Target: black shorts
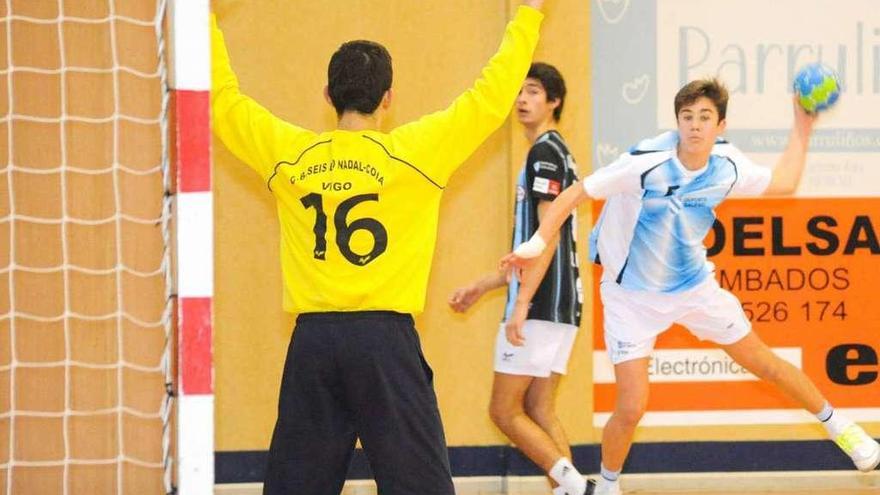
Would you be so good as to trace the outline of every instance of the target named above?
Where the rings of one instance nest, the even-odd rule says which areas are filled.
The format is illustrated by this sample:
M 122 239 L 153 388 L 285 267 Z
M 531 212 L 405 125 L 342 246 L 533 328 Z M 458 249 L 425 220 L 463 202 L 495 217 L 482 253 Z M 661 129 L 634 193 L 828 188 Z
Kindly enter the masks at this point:
M 338 495 L 342 489 L 356 439 L 360 439 L 378 486 L 379 495 L 454 495 L 444 434 L 432 384 L 432 372 L 424 358 L 411 316 L 392 312 L 367 312 L 302 314 L 298 318 L 286 359 L 279 398 L 278 416 L 271 444 L 264 490 L 264 495 Z

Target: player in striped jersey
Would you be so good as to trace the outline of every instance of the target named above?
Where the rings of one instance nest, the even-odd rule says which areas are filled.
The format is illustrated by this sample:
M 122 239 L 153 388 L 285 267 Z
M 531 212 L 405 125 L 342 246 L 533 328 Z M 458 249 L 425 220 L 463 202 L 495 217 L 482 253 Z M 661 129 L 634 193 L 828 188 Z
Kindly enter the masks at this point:
M 860 471 L 872 471 L 880 462 L 880 445 L 858 426 L 835 411 L 804 372 L 775 355 L 754 331 L 737 298 L 717 284 L 703 242 L 715 219 L 714 208 L 730 195 L 792 194 L 800 181 L 815 120 L 794 101 L 794 123 L 788 143 L 773 171 L 757 166 L 720 137 L 726 126 L 727 90 L 715 79 L 692 81 L 679 91 L 674 102 L 678 130 L 643 141 L 612 164 L 600 169 L 560 195 L 547 212 L 538 232 L 501 262 L 521 266 L 544 250 L 545 243 L 574 208 L 591 198 L 607 200 L 591 237 L 591 258 L 604 267 L 600 288 L 605 324 L 604 333 L 608 352 L 614 365 L 618 397 L 614 412 L 603 430 L 601 474 L 596 494 L 613 495 L 621 493 L 617 479 L 631 446 L 633 433 L 646 408 L 648 389 L 648 360 L 657 336 L 674 323 L 681 323 L 700 339 L 715 342 L 738 363 L 760 378 L 769 381 L 821 420 L 832 439 L 848 454 Z
M 507 286 L 508 298 L 503 321 L 516 320 L 515 314 L 525 316 L 523 335 L 508 333 L 506 325 L 502 322 L 496 337 L 493 387 L 490 408 L 491 419 L 530 459 L 547 472 L 556 494 L 572 494 L 591 493 L 592 489 L 571 463 L 571 451 L 563 428 L 555 413 L 554 398 L 560 378 L 565 372 L 580 321 L 582 293 L 576 257 L 575 232 L 576 217 L 572 213 L 535 267 L 530 268 L 524 276 L 525 281 L 535 280 L 539 282 L 535 293 L 521 296 L 519 279 L 508 279 L 503 272 L 494 273 L 454 292 L 449 302 L 454 311 L 464 312 L 486 292 Z M 568 187 L 577 182 L 576 166 L 567 146 L 556 128 L 563 109 L 566 92 L 564 80 L 554 66 L 536 62 L 531 67 L 516 102 L 516 114 L 532 146 L 517 181 L 514 227 L 512 243 L 515 248 L 537 231 L 543 215 L 552 200 Z

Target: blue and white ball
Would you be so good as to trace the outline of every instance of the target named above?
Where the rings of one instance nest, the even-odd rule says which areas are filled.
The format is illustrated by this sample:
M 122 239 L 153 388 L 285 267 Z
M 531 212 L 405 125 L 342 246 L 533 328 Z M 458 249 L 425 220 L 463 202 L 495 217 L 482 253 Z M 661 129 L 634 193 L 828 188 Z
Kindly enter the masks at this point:
M 819 63 L 812 63 L 800 69 L 795 77 L 793 85 L 801 105 L 807 112 L 814 113 L 826 110 L 836 103 L 840 95 L 840 81 L 836 72 L 826 65 Z

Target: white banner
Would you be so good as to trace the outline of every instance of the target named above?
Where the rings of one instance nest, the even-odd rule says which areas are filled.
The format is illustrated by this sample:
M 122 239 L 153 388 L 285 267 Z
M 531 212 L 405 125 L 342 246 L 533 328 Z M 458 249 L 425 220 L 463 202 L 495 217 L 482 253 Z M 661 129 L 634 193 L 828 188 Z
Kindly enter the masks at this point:
M 736 363 L 721 349 L 655 349 L 651 355 L 649 367 L 649 379 L 653 383 L 688 382 L 724 382 L 757 381 L 757 377 L 744 369 Z M 614 369 L 606 350 L 597 350 L 593 356 L 593 373 L 595 384 L 614 384 Z M 802 368 L 802 353 L 800 348 L 787 347 L 789 348 L 772 348 L 773 352 L 799 369 Z

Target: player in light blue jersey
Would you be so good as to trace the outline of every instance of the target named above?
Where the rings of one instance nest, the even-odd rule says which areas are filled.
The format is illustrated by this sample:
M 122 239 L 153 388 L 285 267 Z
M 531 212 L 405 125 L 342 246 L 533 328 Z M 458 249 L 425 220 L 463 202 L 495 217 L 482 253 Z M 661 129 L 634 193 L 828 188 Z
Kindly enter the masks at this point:
M 787 146 L 772 171 L 754 164 L 733 146 L 720 138 L 726 127 L 727 90 L 716 79 L 696 80 L 684 86 L 674 98 L 677 130 L 643 141 L 612 163 L 567 189 L 550 205 L 535 235 L 502 260 L 502 265 L 522 267 L 538 256 L 573 209 L 590 198 L 607 200 L 590 238 L 592 260 L 604 266 L 600 290 L 603 305 L 605 342 L 615 370 L 617 397 L 615 409 L 603 431 L 601 475 L 596 495 L 621 494 L 617 480 L 632 443 L 633 433 L 647 406 L 649 357 L 657 336 L 675 323 L 683 325 L 699 338 L 715 342 L 738 363 L 763 380 L 770 381 L 818 417 L 834 441 L 849 455 L 860 471 L 872 471 L 880 462 L 880 445 L 858 426 L 835 411 L 804 372 L 775 355 L 754 332 L 736 297 L 717 284 L 703 242 L 715 219 L 714 208 L 730 195 L 792 194 L 800 181 L 815 118 L 794 103 L 794 123 Z M 520 333 L 523 319 L 508 320 L 508 333 Z M 522 283 L 521 294 L 534 290 L 533 284 Z

